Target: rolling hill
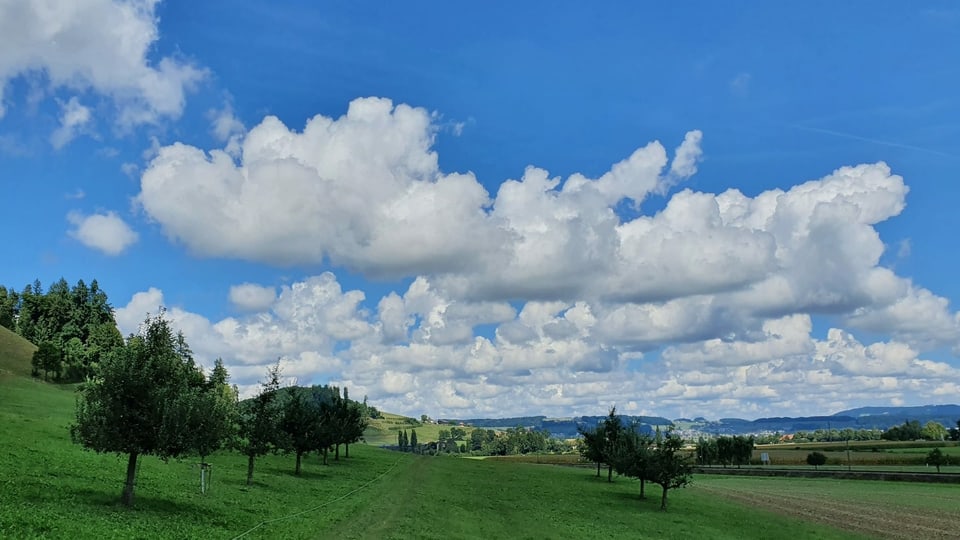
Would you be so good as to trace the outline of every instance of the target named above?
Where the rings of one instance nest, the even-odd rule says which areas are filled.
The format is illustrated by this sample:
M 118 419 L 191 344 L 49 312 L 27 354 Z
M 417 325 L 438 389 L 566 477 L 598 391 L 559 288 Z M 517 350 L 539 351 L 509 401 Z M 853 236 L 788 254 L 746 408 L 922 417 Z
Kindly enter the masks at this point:
M 33 353 L 36 349 L 36 346 L 5 327 L 0 327 L 0 378 L 7 375 L 24 376 L 29 377 L 31 372 L 31 361 Z

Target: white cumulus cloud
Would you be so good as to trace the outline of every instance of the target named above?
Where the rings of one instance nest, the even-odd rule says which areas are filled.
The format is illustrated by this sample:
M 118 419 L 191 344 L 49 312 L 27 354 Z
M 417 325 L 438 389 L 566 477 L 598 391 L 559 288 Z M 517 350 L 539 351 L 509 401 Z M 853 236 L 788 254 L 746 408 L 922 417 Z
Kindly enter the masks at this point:
M 0 2 L 0 102 L 3 101 L 2 89 L 9 80 L 30 73 L 40 73 L 46 85 L 55 90 L 65 88 L 77 91 L 90 91 L 110 97 L 117 110 L 117 121 L 122 127 L 155 122 L 165 117 L 177 118 L 183 110 L 186 91 L 204 77 L 204 71 L 183 60 L 172 57 L 153 58 L 152 51 L 159 36 L 156 12 L 157 0 L 9 0 Z M 70 140 L 61 135 L 53 142 Z
M 251 283 L 244 283 L 239 285 L 231 286 L 229 292 L 229 300 L 235 307 L 243 311 L 263 311 L 269 309 L 276 299 L 276 289 L 273 287 L 263 286 Z
M 70 212 L 67 216 L 68 221 L 74 226 L 67 233 L 86 246 L 95 249 L 112 256 L 119 255 L 138 240 L 138 234 L 130 228 L 128 224 L 113 211 L 101 214 L 85 215 L 79 212 Z

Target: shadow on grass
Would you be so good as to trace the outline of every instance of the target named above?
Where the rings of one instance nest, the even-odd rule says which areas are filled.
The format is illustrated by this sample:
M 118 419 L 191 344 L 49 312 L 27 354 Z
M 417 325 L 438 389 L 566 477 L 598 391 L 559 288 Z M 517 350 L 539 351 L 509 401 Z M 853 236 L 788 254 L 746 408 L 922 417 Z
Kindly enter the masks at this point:
M 331 477 L 332 475 L 325 471 L 309 470 L 303 469 L 299 475 L 298 475 L 293 471 L 282 470 L 284 471 L 278 471 L 277 474 L 288 477 L 297 478 L 306 480 L 317 479 L 326 479 Z
M 114 510 L 124 510 L 139 514 L 152 514 L 164 517 L 176 515 L 180 519 L 187 515 L 193 520 L 206 520 L 216 516 L 217 514 L 204 506 L 187 501 L 169 499 L 146 494 L 135 494 L 133 507 L 128 509 L 123 507 L 120 503 L 120 491 L 112 492 L 99 491 L 87 488 L 70 489 L 71 498 L 75 507 L 85 507 L 93 511 Z

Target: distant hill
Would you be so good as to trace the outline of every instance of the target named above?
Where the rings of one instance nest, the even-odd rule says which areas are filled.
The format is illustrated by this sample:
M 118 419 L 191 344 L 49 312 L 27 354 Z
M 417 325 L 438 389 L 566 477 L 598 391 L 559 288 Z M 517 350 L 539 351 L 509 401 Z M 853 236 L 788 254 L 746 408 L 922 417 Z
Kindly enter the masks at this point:
M 493 428 L 504 429 L 516 427 L 521 427 L 548 431 L 552 437 L 561 438 L 573 438 L 578 436 L 578 428 L 582 426 L 587 427 L 595 426 L 604 419 L 605 416 L 585 416 L 565 418 L 549 418 L 545 416 L 516 417 L 484 419 L 444 419 L 439 421 L 446 423 L 461 423 L 475 427 L 489 429 Z M 655 426 L 674 426 L 673 422 L 663 417 L 649 416 L 636 416 L 620 415 L 625 424 L 635 423 L 648 431 L 653 431 Z
M 31 373 L 31 360 L 36 346 L 15 333 L 4 327 L 0 326 L 0 377 L 6 374 L 29 377 Z

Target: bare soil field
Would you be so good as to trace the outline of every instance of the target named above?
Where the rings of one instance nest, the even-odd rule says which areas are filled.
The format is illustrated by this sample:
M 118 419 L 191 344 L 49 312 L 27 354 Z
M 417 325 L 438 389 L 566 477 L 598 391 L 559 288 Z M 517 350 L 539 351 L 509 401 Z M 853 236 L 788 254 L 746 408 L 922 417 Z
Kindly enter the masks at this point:
M 960 538 L 960 493 L 957 489 L 933 489 L 928 485 L 917 486 L 894 483 L 855 483 L 863 489 L 862 496 L 850 496 L 858 488 L 852 484 L 837 489 L 838 483 L 829 481 L 784 479 L 780 481 L 740 481 L 715 481 L 697 482 L 696 489 L 705 491 L 718 497 L 776 513 L 822 524 L 875 538 L 910 539 L 933 539 Z

